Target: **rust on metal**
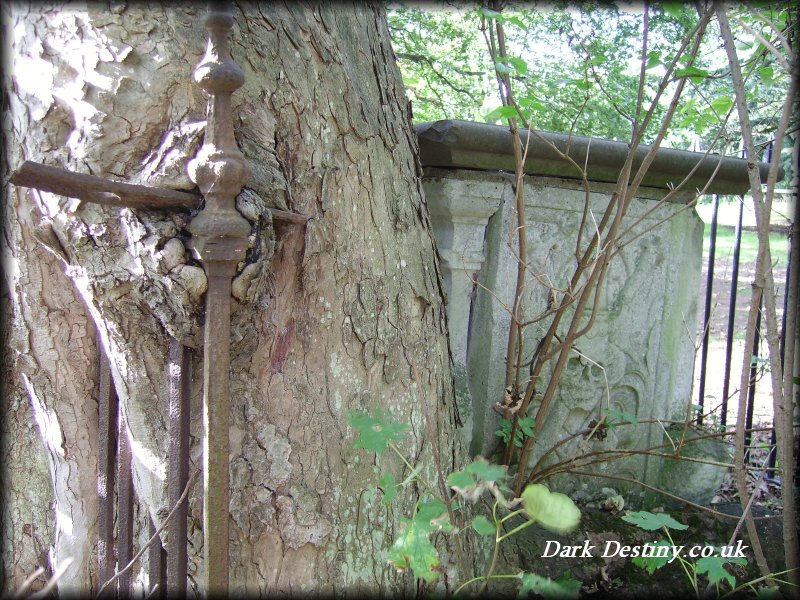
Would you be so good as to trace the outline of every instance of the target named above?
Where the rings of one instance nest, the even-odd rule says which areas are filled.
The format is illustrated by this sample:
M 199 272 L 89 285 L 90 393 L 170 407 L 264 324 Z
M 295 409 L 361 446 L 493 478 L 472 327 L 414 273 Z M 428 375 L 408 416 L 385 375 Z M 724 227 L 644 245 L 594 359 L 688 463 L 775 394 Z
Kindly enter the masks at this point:
M 117 542 L 118 561 L 117 570 L 121 571 L 131 560 L 133 556 L 133 531 L 134 493 L 132 477 L 132 456 L 129 438 L 125 421 L 120 416 L 119 420 L 118 439 L 117 484 L 118 488 L 117 519 L 118 523 Z M 119 597 L 129 597 L 131 590 L 131 572 L 129 571 L 120 576 L 118 580 Z
M 137 185 L 114 181 L 91 175 L 75 173 L 68 170 L 26 160 L 11 176 L 10 181 L 16 185 L 33 188 L 83 200 L 106 205 L 136 208 L 179 209 L 189 209 L 197 207 L 201 200 L 197 195 L 175 190 Z
M 177 340 L 171 337 L 169 347 L 168 370 L 169 392 L 169 434 L 170 438 L 168 480 L 168 501 L 171 508 L 176 506 L 188 481 L 189 465 L 191 360 L 189 350 Z M 177 510 L 168 533 L 167 562 L 166 566 L 167 578 L 167 591 L 170 597 L 182 597 L 186 595 L 187 581 L 187 532 L 188 502 L 183 502 Z
M 200 206 L 203 197 L 194 193 L 125 183 L 106 179 L 91 175 L 75 173 L 63 168 L 46 165 L 32 161 L 25 161 L 12 175 L 9 180 L 13 184 L 24 187 L 33 188 L 102 205 L 133 208 L 189 210 Z M 273 208 L 266 208 L 271 214 L 274 223 L 288 225 L 306 225 L 308 216 Z
M 209 2 L 205 23 L 209 36 L 206 54 L 194 71 L 195 80 L 209 95 L 207 127 L 203 146 L 186 168 L 191 180 L 198 185 L 202 195 L 166 189 L 123 183 L 27 161 L 11 176 L 11 183 L 109 206 L 181 210 L 203 207 L 190 223 L 191 247 L 204 266 L 208 280 L 204 342 L 203 448 L 204 482 L 204 593 L 208 595 L 228 595 L 228 539 L 229 501 L 230 339 L 231 280 L 247 249 L 250 225 L 236 209 L 236 198 L 250 177 L 251 168 L 236 145 L 231 107 L 231 94 L 244 84 L 244 74 L 230 55 L 227 39 L 233 24 L 232 10 L 228 3 Z M 118 438 L 118 562 L 121 569 L 129 562 L 132 551 L 132 531 L 133 497 L 130 447 L 127 435 L 119 434 Z M 110 499 L 114 479 L 113 445 L 117 427 L 123 428 L 107 370 L 100 390 L 109 390 L 101 404 L 101 422 L 105 422 L 106 431 L 100 442 L 105 448 L 98 476 L 98 490 Z M 169 534 L 167 564 L 168 582 L 185 582 L 185 560 L 172 546 L 172 540 L 181 540 L 185 554 L 186 537 L 184 516 Z M 101 555 L 100 572 L 105 582 L 113 573 L 112 540 L 113 506 L 101 507 Z M 188 455 L 182 447 L 170 454 L 170 498 L 174 503 L 176 489 L 180 492 L 185 484 Z M 307 216 L 269 208 L 274 223 L 291 226 L 307 224 Z M 180 382 L 170 380 L 172 402 L 173 384 L 180 388 L 181 402 L 188 402 L 188 367 L 181 370 Z M 172 438 L 188 439 L 188 407 L 174 423 L 179 428 L 186 427 L 186 433 Z M 120 596 L 128 594 L 130 577 L 126 575 L 119 579 Z M 187 352 L 184 348 L 180 364 L 187 365 Z M 172 560 L 184 563 L 184 567 L 172 566 Z
M 166 554 L 163 547 L 162 541 L 159 537 L 156 543 L 150 546 L 148 550 L 148 570 L 150 589 L 150 594 L 147 598 L 162 598 L 166 597 Z M 156 532 L 156 525 L 150 519 L 148 537 L 151 539 Z
M 99 358 L 99 368 L 98 427 L 99 447 L 97 489 L 99 502 L 98 537 L 98 561 L 100 585 L 111 579 L 115 572 L 114 543 L 114 500 L 117 429 L 118 401 L 111 375 L 110 364 L 105 352 L 100 347 Z
M 204 594 L 227 596 L 229 579 L 229 446 L 230 396 L 230 322 L 231 282 L 238 262 L 244 259 L 251 225 L 236 210 L 235 199 L 251 175 L 251 169 L 235 142 L 230 95 L 244 84 L 244 74 L 230 55 L 227 39 L 234 22 L 230 3 L 209 2 L 205 23 L 209 36 L 206 53 L 193 73 L 195 80 L 209 95 L 206 132 L 203 145 L 188 166 L 189 178 L 197 184 L 205 198 L 205 207 L 190 223 L 193 250 L 203 262 L 208 280 L 204 342 L 203 404 L 204 440 Z

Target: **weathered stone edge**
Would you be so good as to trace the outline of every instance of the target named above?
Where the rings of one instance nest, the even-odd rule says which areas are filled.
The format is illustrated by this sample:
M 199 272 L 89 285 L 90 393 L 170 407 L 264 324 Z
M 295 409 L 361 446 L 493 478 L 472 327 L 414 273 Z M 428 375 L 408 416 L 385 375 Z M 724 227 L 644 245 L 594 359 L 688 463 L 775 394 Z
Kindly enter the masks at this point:
M 421 166 L 430 167 L 514 171 L 514 163 L 510 131 L 506 126 L 456 120 L 442 120 L 414 125 L 419 142 Z M 712 181 L 704 191 L 708 194 L 744 194 L 750 189 L 745 159 L 663 148 L 659 151 L 641 185 L 666 189 L 679 185 L 685 176 L 700 162 L 699 167 L 682 189 L 686 191 L 701 190 L 713 175 Z M 615 183 L 628 152 L 628 144 L 624 142 L 546 132 L 538 132 L 580 165 L 586 165 L 588 180 Z M 554 152 L 552 148 L 537 136 L 528 134 L 527 130 L 520 130 L 520 136 L 524 144 L 528 142 L 527 156 L 525 167 L 527 174 L 579 179 L 578 171 Z M 638 167 L 648 150 L 648 145 L 637 148 L 634 170 Z M 769 165 L 765 163 L 758 163 L 762 182 L 766 181 Z

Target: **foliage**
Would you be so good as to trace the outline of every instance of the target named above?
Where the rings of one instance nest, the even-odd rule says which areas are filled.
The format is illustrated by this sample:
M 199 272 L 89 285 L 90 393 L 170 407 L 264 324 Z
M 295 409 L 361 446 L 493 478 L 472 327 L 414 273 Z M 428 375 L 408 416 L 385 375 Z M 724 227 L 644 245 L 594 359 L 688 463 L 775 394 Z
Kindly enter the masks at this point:
M 688 529 L 688 526 L 678 522 L 666 513 L 653 513 L 646 511 L 640 511 L 638 512 L 632 512 L 622 518 L 625 521 L 631 523 L 642 529 L 649 531 L 653 531 L 665 528 L 671 528 L 681 530 Z
M 519 591 L 518 598 L 526 598 L 531 593 L 538 594 L 546 598 L 559 599 L 570 599 L 579 598 L 581 583 L 573 579 L 567 574 L 561 578 L 555 580 L 531 573 L 521 573 L 522 585 Z
M 569 497 L 561 493 L 550 492 L 548 488 L 541 484 L 533 484 L 526 487 L 522 494 L 522 502 L 523 508 L 531 520 L 539 523 L 545 528 L 558 533 L 564 533 L 570 531 L 576 527 L 580 519 L 580 511 Z
M 540 5 L 523 3 L 506 7 L 501 13 L 471 4 L 424 5 L 404 2 L 391 8 L 388 16 L 389 28 L 416 122 L 444 119 L 501 121 L 510 116 L 506 107 L 498 106 L 492 96 L 496 93 L 495 73 L 512 75 L 518 104 L 529 122 L 539 130 L 627 140 L 634 112 L 641 64 L 642 12 L 634 7 L 609 3 L 554 4 Z M 691 84 L 685 93 L 666 145 L 688 148 L 708 149 L 734 103 L 726 77 L 727 63 L 718 46 L 719 35 L 713 22 L 694 65 L 679 64 L 674 78 L 687 77 Z M 743 64 L 751 69 L 747 82 L 760 139 L 765 141 L 775 128 L 789 79 L 755 34 L 769 40 L 773 37 L 766 19 L 785 29 L 789 11 L 784 7 L 766 5 L 760 15 L 746 9 L 737 11 L 737 34 Z M 677 45 L 698 20 L 694 6 L 666 3 L 653 5 L 648 25 L 648 49 L 644 63 L 646 74 L 645 102 L 654 100 L 658 79 L 674 56 Z M 501 19 L 506 31 L 508 50 L 506 58 L 492 63 L 480 34 L 481 19 Z M 734 113 L 723 125 L 733 153 L 737 152 L 740 137 L 738 120 Z M 652 123 L 659 123 L 666 107 L 659 104 Z M 650 129 L 644 139 L 650 141 L 656 130 Z
M 446 12 L 400 7 L 390 14 L 390 26 L 417 120 L 482 117 L 488 122 L 506 122 L 511 130 L 518 181 L 523 177 L 523 160 L 516 133 L 523 127 L 626 140 L 631 147 L 629 158 L 644 144 L 670 146 L 738 156 L 742 138 L 756 140 L 761 151 L 779 128 L 790 78 L 790 11 L 780 5 L 736 6 L 666 3 L 645 6 L 644 10 L 608 3 L 538 7 L 497 2 L 486 6 L 449 6 Z M 513 488 L 522 500 L 528 523 L 548 518 L 536 501 L 556 496 L 532 486 L 545 477 L 614 459 L 593 450 L 548 466 L 541 459 L 531 467 L 532 452 L 574 343 L 589 330 L 614 246 L 630 232 L 617 228 L 625 219 L 628 202 L 619 199 L 634 195 L 644 173 L 630 163 L 620 172 L 616 190 L 604 214 L 591 216 L 595 227 L 581 228 L 575 247 L 575 271 L 562 282 L 546 284 L 531 271 L 526 255 L 524 186 L 516 185 L 516 239 L 509 242 L 519 261 L 514 307 L 506 307 L 511 318 L 505 383 L 523 400 L 504 416 L 496 433 L 506 445 L 502 463 L 512 465 L 520 448 Z M 497 507 L 507 508 L 502 483 L 465 470 L 454 477 L 465 497 L 474 503 L 487 489 L 496 497 L 491 518 L 473 519 L 473 531 L 490 536 L 492 523 L 497 526 L 496 543 L 502 541 Z M 553 298 L 540 318 L 527 324 L 520 318 L 526 280 L 549 287 Z M 595 417 L 585 439 L 604 439 L 608 428 L 640 425 L 635 415 L 609 407 Z M 706 574 L 713 586 L 734 581 L 723 565 L 732 560 L 689 562 L 677 557 L 697 591 L 697 574 Z M 670 531 L 686 528 L 666 514 L 630 513 L 625 519 L 648 531 L 663 530 L 671 543 Z M 726 10 L 730 15 L 739 57 L 728 58 L 721 50 Z M 747 107 L 735 106 L 730 86 L 734 67 L 741 67 Z M 651 572 L 668 563 L 659 558 L 640 563 Z M 585 185 L 588 208 L 590 192 L 585 172 L 573 162 Z M 523 357 L 534 343 L 536 349 L 522 374 Z M 536 338 L 525 340 L 525 328 L 536 323 Z M 535 397 L 538 407 L 535 420 L 529 410 Z M 758 153 L 748 149 L 748 158 L 759 159 Z M 569 511 L 557 507 L 556 512 L 563 518 Z M 492 101 L 493 88 L 499 91 L 498 99 Z
M 581 583 L 566 575 L 557 581 L 530 573 L 494 575 L 499 546 L 502 541 L 534 523 L 552 531 L 565 532 L 575 528 L 580 518 L 580 511 L 570 498 L 563 494 L 552 492 L 544 485 L 538 484 L 527 486 L 519 499 L 507 500 L 506 496 L 510 491 L 504 484 L 507 474 L 507 467 L 490 463 L 479 456 L 462 469 L 448 474 L 446 484 L 455 493 L 445 498 L 437 497 L 434 486 L 424 479 L 419 468 L 411 464 L 394 442 L 401 439 L 406 426 L 392 422 L 387 413 L 370 415 L 359 411 L 350 411 L 349 422 L 359 435 L 352 446 L 382 454 L 387 448 L 399 455 L 411 473 L 400 485 L 393 473 L 384 471 L 376 485 L 383 491 L 382 505 L 390 507 L 397 496 L 397 488 L 417 483 L 425 491 L 416 503 L 410 518 L 402 519 L 398 533 L 388 552 L 388 560 L 399 573 L 408 570 L 427 583 L 435 582 L 443 569 L 440 556 L 432 538 L 434 534 L 464 535 L 471 530 L 480 537 L 494 536 L 494 557 L 486 575 L 470 577 L 458 590 L 480 583 L 485 587 L 492 579 L 517 579 L 521 581 L 520 596 L 532 591 L 550 598 L 576 598 Z M 494 499 L 491 515 L 477 514 L 471 520 L 468 526 L 454 522 L 457 517 L 464 518 L 465 505 L 459 499 L 474 505 L 487 490 Z M 518 521 L 520 516 L 523 521 L 507 530 L 507 524 Z M 502 516 L 497 513 L 501 510 L 509 513 Z M 520 503 L 523 509 L 512 509 Z
M 534 435 L 533 427 L 536 421 L 530 417 L 522 417 L 517 420 L 517 424 L 515 429 L 512 420 L 503 418 L 499 421 L 500 428 L 494 433 L 499 437 L 507 444 L 510 442 L 513 430 L 514 440 L 514 444 L 518 447 L 522 447 L 526 438 Z
M 661 552 L 656 551 L 647 556 L 639 556 L 632 558 L 632 563 L 651 574 L 677 559 L 682 567 L 698 598 L 701 596 L 697 575 L 706 575 L 709 586 L 713 586 L 719 594 L 719 585 L 724 582 L 732 589 L 736 588 L 736 578 L 725 568 L 726 564 L 746 565 L 746 559 L 740 556 L 730 556 L 730 550 L 706 546 L 695 563 L 686 559 L 683 545 L 676 547 L 680 550 L 673 554 L 673 550 L 676 546 L 669 529 L 686 530 L 688 526 L 677 521 L 666 513 L 652 513 L 645 510 L 624 515 L 623 520 L 633 524 L 646 531 L 663 530 L 666 539 L 657 540 L 650 548 L 668 549 Z

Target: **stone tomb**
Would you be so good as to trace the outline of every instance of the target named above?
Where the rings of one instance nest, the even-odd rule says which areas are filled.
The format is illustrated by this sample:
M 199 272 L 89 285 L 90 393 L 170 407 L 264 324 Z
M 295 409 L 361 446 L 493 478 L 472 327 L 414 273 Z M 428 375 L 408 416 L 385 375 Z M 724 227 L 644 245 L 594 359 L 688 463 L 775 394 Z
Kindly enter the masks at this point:
M 695 342 L 704 224 L 688 204 L 718 169 L 704 193 L 735 194 L 747 190 L 747 174 L 743 160 L 666 149 L 660 150 L 622 226 L 641 221 L 631 231 L 643 234 L 626 246 L 610 265 L 594 327 L 576 343 L 532 458 L 534 462 L 559 441 L 587 427 L 609 409 L 632 414 L 645 424 L 607 428 L 604 440 L 579 438 L 552 453 L 547 461 L 563 460 L 584 451 L 639 449 L 667 442 L 662 426 L 653 420 L 683 419 L 691 402 Z M 501 415 L 493 406 L 503 398 L 507 337 L 517 273 L 512 139 L 506 127 L 458 121 L 442 121 L 418 125 L 424 189 L 443 265 L 459 412 L 465 424 L 464 435 L 472 455 L 495 456 L 502 443 L 495 433 Z M 526 160 L 525 194 L 529 273 L 524 298 L 524 319 L 531 319 L 546 309 L 551 287 L 563 290 L 574 269 L 576 236 L 584 209 L 585 191 L 573 168 L 538 139 L 531 136 Z M 626 143 L 545 133 L 546 138 L 587 168 L 592 216 L 599 220 L 614 188 L 614 182 L 627 152 Z M 662 458 L 631 454 L 623 458 L 580 470 L 606 473 L 661 486 L 677 494 L 674 472 L 661 482 Z M 644 489 L 601 477 L 558 476 L 547 481 L 551 487 L 589 499 L 601 495 L 603 487 L 627 491 L 626 500 L 637 504 Z M 527 362 L 550 322 L 546 320 L 526 328 L 524 357 Z M 708 502 L 723 471 L 717 470 L 704 489 L 695 492 L 692 500 Z M 672 186 L 677 186 L 699 161 L 700 166 L 678 193 L 663 201 Z M 681 463 L 687 477 L 692 477 L 692 463 Z M 546 373 L 536 392 L 543 393 L 548 378 Z M 528 134 L 520 133 L 524 145 Z

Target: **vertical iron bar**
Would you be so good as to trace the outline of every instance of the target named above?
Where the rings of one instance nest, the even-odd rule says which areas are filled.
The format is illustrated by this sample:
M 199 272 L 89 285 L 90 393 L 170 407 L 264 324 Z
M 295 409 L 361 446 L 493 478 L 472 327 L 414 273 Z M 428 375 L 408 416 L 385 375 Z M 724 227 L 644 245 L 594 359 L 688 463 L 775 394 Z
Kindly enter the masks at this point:
M 129 563 L 133 556 L 133 512 L 134 494 L 132 478 L 132 454 L 126 424 L 120 413 L 119 419 L 118 448 L 118 472 L 117 476 L 118 492 L 118 502 L 117 509 L 118 529 L 117 542 L 118 562 L 117 571 L 121 570 Z M 129 571 L 119 577 L 118 582 L 119 598 L 125 598 L 130 595 L 131 587 L 131 572 Z
M 111 374 L 110 364 L 103 348 L 99 347 L 99 395 L 98 402 L 99 422 L 98 426 L 99 446 L 97 491 L 99 500 L 98 549 L 99 585 L 101 586 L 113 576 L 115 571 L 114 548 L 114 491 L 115 485 L 118 401 Z
M 205 333 L 204 402 L 204 534 L 205 540 L 204 555 L 206 563 L 206 593 L 227 594 L 228 573 L 229 465 L 229 428 L 230 406 L 229 371 L 230 358 L 229 354 L 231 278 L 236 265 L 226 262 L 209 262 L 205 263 L 208 280 Z
M 726 350 L 721 415 L 720 421 L 723 428 L 726 424 L 727 417 L 728 399 L 730 384 L 731 358 L 733 342 L 735 319 L 740 253 L 744 200 L 744 196 L 740 194 L 739 199 L 740 204 L 739 208 L 738 219 L 735 231 L 735 238 L 733 256 L 733 262 L 731 278 L 730 298 L 730 302 L 727 327 Z M 744 393 L 743 389 L 738 393 Z
M 151 596 L 154 598 L 162 598 L 166 597 L 166 593 L 165 589 L 166 583 L 166 555 L 160 538 L 148 549 L 148 566 L 150 589 L 150 594 L 157 587 L 156 593 Z M 150 520 L 148 537 L 152 538 L 156 531 L 156 527 L 152 520 Z
M 710 332 L 711 325 L 710 323 L 712 307 L 713 287 L 717 231 L 719 199 L 719 195 L 715 195 L 714 199 L 710 235 L 709 254 L 707 266 L 706 291 L 704 317 L 704 333 L 701 354 L 700 379 L 698 404 L 700 408 L 698 412 L 697 421 L 698 426 L 702 425 L 705 406 L 705 393 Z
M 189 463 L 189 443 L 191 367 L 190 355 L 188 349 L 175 339 L 170 339 L 168 366 L 169 394 L 169 425 L 170 443 L 168 481 L 169 507 L 175 507 L 188 481 Z M 177 511 L 168 530 L 167 569 L 167 585 L 169 597 L 182 597 L 186 595 L 187 579 L 187 532 L 188 498 Z
M 209 95 L 207 126 L 203 146 L 186 168 L 190 179 L 197 184 L 205 198 L 205 206 L 189 225 L 192 249 L 203 262 L 208 281 L 206 296 L 203 369 L 204 475 L 204 593 L 208 596 L 228 596 L 229 448 L 230 396 L 230 315 L 231 281 L 237 266 L 245 257 L 251 226 L 236 209 L 235 198 L 250 177 L 251 168 L 238 148 L 234 134 L 230 95 L 244 83 L 244 73 L 231 57 L 227 39 L 234 23 L 232 8 L 229 2 L 209 2 L 205 24 L 209 34 L 207 51 L 194 73 L 195 80 Z
M 756 380 L 758 368 L 756 360 L 758 356 L 760 342 L 763 299 L 759 306 L 756 322 L 755 333 L 752 348 L 751 361 L 748 385 L 748 395 L 746 413 L 744 440 L 745 452 L 745 463 L 747 462 L 750 453 L 751 433 L 753 422 L 753 417 L 756 387 Z

